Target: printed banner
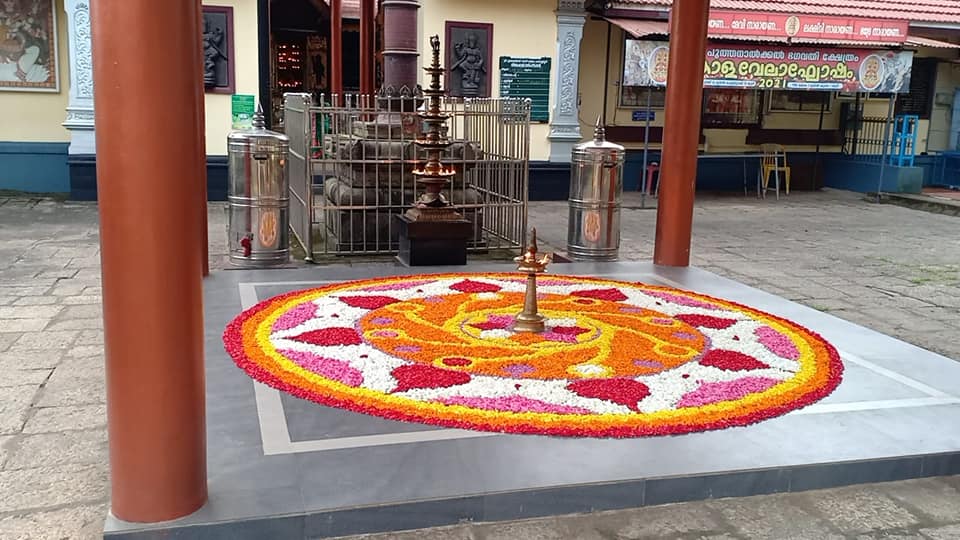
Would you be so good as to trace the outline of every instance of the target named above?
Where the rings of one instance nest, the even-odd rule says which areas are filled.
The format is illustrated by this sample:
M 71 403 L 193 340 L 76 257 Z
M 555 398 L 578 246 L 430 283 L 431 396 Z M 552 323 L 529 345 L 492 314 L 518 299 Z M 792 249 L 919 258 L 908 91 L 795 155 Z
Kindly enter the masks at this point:
M 728 10 L 711 10 L 709 14 L 708 31 L 712 34 L 722 34 L 754 37 L 761 36 L 835 40 L 839 39 L 857 41 L 893 43 L 903 43 L 908 33 L 908 21 L 802 14 L 751 12 Z
M 804 48 L 785 46 L 741 46 L 739 45 L 710 45 L 706 53 L 704 68 L 704 87 L 857 92 L 884 92 L 905 93 L 909 91 L 913 51 L 901 51 L 822 48 Z M 669 42 L 626 40 L 623 86 L 661 86 L 666 84 L 669 58 Z

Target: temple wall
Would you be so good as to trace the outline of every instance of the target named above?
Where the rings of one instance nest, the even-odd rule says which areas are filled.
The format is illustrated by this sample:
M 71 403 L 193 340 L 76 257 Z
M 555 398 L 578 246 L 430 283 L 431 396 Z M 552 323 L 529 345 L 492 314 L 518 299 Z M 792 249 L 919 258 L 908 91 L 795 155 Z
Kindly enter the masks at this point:
M 424 66 L 429 60 L 429 39 L 433 34 L 441 37 L 441 54 L 446 55 L 445 30 L 446 21 L 485 23 L 493 24 L 492 57 L 487 61 L 491 74 L 492 97 L 499 97 L 499 58 L 503 56 L 526 57 L 552 57 L 552 69 L 555 74 L 557 63 L 557 23 L 555 13 L 557 6 L 556 0 L 486 0 L 480 10 L 477 2 L 465 0 L 421 0 L 420 19 L 420 61 Z M 550 150 L 550 142 L 547 138 L 549 128 L 547 123 L 531 123 L 530 160 L 535 161 L 547 160 Z M 551 79 L 551 105 L 556 90 Z M 423 72 L 419 83 L 424 84 Z
M 59 89 L 55 92 L 45 91 L 13 92 L 4 90 L 0 92 L 0 145 L 4 142 L 69 142 L 69 132 L 62 124 L 66 118 L 66 109 L 68 101 L 69 71 L 67 48 L 67 30 L 66 17 L 62 0 L 56 0 L 55 7 L 57 26 L 57 58 Z
M 234 50 L 232 54 L 235 72 L 235 93 L 259 95 L 259 81 L 257 0 L 210 0 L 202 3 L 209 6 L 228 6 L 233 8 L 234 40 Z M 226 155 L 226 138 L 231 129 L 231 95 L 207 93 L 205 102 L 206 136 L 206 154 L 219 156 Z

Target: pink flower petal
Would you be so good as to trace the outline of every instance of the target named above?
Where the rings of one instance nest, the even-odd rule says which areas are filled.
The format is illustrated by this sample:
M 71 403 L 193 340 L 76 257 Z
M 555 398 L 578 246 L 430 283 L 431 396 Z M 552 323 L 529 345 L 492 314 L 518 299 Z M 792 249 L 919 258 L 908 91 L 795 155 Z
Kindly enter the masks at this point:
M 316 316 L 317 306 L 309 301 L 298 305 L 286 312 L 276 320 L 273 326 L 273 331 L 289 330 Z
M 678 403 L 677 408 L 690 407 L 696 407 L 719 402 L 739 399 L 749 394 L 764 391 L 781 382 L 775 379 L 764 377 L 747 377 L 731 381 L 721 382 L 705 382 L 697 389 L 684 395 Z
M 363 376 L 360 371 L 352 367 L 347 363 L 339 360 L 322 357 L 311 353 L 293 350 L 286 350 L 281 352 L 288 358 L 307 370 L 332 380 L 337 381 L 351 387 L 359 387 L 363 381 Z
M 403 290 L 423 286 L 434 282 L 432 280 L 426 280 L 422 281 L 403 281 L 396 283 L 367 287 L 363 289 L 363 291 L 376 292 L 390 291 Z
M 579 407 L 554 404 L 521 396 L 513 396 L 492 398 L 480 397 L 454 396 L 437 400 L 442 403 L 450 405 L 461 405 L 474 408 L 519 413 L 528 412 L 565 414 L 592 414 L 589 409 Z
M 717 306 L 688 297 L 661 291 L 644 291 L 645 294 L 676 304 L 691 307 L 695 307 L 709 309 L 717 309 Z
M 761 344 L 774 354 L 787 359 L 795 361 L 799 359 L 800 354 L 794 343 L 788 337 L 768 326 L 764 326 L 756 329 L 755 334 Z

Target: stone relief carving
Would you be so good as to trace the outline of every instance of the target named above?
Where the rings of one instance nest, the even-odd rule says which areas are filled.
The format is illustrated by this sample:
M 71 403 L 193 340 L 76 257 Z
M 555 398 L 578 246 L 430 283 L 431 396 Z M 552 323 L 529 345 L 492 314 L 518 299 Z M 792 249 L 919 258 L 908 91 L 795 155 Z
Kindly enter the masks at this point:
M 584 8 L 585 0 L 558 0 L 558 11 L 582 11 Z
M 217 26 L 211 18 L 204 17 L 203 45 L 204 65 L 204 84 L 209 87 L 218 85 L 218 78 L 217 67 L 220 62 L 229 60 L 228 56 L 224 53 L 224 38 L 225 32 L 224 28 Z M 226 85 L 227 81 L 223 81 L 220 85 Z
M 446 35 L 446 64 L 449 74 L 446 83 L 446 89 L 450 96 L 467 97 L 491 97 L 491 73 L 492 49 L 493 25 L 484 23 L 475 23 L 449 21 L 445 23 Z
M 575 114 L 576 104 L 576 81 L 578 53 L 577 49 L 578 45 L 578 39 L 574 32 L 567 32 L 564 36 L 560 53 L 560 70 L 561 74 L 560 78 L 561 84 L 559 91 L 559 110 L 561 115 L 571 115 Z
M 399 88 L 389 84 L 381 87 L 378 93 L 378 97 L 399 98 L 421 98 L 423 95 L 423 91 L 420 85 L 417 85 L 413 88 L 406 85 L 401 85 Z
M 571 136 L 580 139 L 580 128 L 578 124 L 575 125 L 555 125 L 551 126 L 550 131 L 550 136 Z
M 93 109 L 81 108 L 82 109 L 71 108 L 67 109 L 66 124 L 72 124 L 73 128 L 87 124 L 89 124 L 91 128 L 95 118 L 95 114 Z
M 203 74 L 203 82 L 207 92 L 230 94 L 234 92 L 235 80 L 234 71 L 235 57 L 233 53 L 233 34 L 234 30 L 233 19 L 233 8 L 228 6 L 205 6 L 203 8 L 202 34 Z
M 464 41 L 454 44 L 454 51 L 456 61 L 451 67 L 451 71 L 459 71 L 461 75 L 461 88 L 464 96 L 476 96 L 481 94 L 483 79 L 486 69 L 484 52 L 478 44 L 478 37 L 476 32 L 467 32 Z
M 578 115 L 577 92 L 581 35 L 585 19 L 582 1 L 573 1 L 559 0 L 557 13 L 558 47 L 557 91 L 554 97 L 554 108 L 548 137 L 551 139 L 551 161 L 569 161 L 569 145 L 581 139 L 581 134 Z
M 93 84 L 91 39 L 90 28 L 89 5 L 85 3 L 78 3 L 73 14 L 74 26 L 74 32 L 73 37 L 76 54 L 75 63 L 76 77 L 77 97 L 92 99 L 94 95 Z

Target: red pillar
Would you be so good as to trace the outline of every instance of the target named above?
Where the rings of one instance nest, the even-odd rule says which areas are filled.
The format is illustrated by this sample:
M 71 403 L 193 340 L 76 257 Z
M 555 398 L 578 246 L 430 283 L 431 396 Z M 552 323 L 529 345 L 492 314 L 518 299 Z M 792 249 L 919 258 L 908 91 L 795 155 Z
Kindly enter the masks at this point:
M 374 38 L 376 29 L 375 14 L 375 0 L 361 0 L 360 25 L 360 79 L 361 95 L 372 95 L 375 90 L 374 60 L 375 52 L 375 42 Z
M 330 0 L 331 35 L 330 40 L 330 92 L 339 96 L 343 96 L 342 63 L 342 0 Z
M 198 184 L 199 197 L 198 206 L 201 221 L 199 235 L 202 242 L 201 249 L 201 274 L 205 277 L 209 275 L 209 245 L 207 215 L 207 203 L 208 199 L 205 136 L 205 88 L 202 83 L 197 86 L 197 124 L 201 144 L 202 172 Z M 197 35 L 196 64 L 195 69 L 200 73 L 201 81 L 203 81 L 204 60 L 202 41 L 202 35 Z M 202 3 L 197 1 L 197 22 L 198 28 L 203 29 Z
M 672 266 L 689 266 L 697 161 L 697 148 L 699 143 L 702 102 L 703 70 L 705 55 L 709 0 L 680 0 L 673 2 L 670 27 L 670 53 L 665 108 L 665 125 L 662 145 L 661 168 L 654 256 L 654 264 Z
M 107 405 L 111 474 L 111 510 L 118 519 L 135 522 L 156 522 L 184 516 L 200 508 L 206 500 L 206 469 L 202 294 L 200 228 L 197 185 L 203 174 L 203 146 L 197 88 L 203 84 L 197 54 L 199 32 L 197 0 L 126 0 L 92 2 L 91 13 L 98 153 L 97 163 L 106 366 Z

